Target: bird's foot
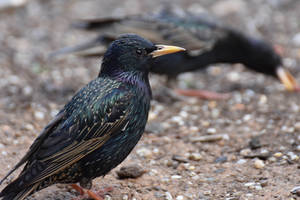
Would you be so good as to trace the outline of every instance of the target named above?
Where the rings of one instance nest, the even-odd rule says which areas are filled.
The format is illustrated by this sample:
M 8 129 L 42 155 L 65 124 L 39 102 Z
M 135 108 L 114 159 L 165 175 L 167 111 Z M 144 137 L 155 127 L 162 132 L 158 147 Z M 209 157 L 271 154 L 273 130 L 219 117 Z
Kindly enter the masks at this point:
M 105 194 L 107 194 L 109 192 L 113 191 L 113 188 L 111 187 L 107 187 L 100 190 L 97 190 L 96 192 L 89 190 L 87 190 L 87 195 L 88 193 L 89 197 L 95 200 L 100 200 L 104 199 Z M 97 199 L 97 197 L 101 197 L 103 199 Z
M 75 190 L 81 195 L 84 195 L 85 193 L 84 189 L 78 185 L 76 184 L 71 184 L 70 186 Z
M 81 200 L 87 198 L 89 198 L 95 200 L 104 200 L 104 198 L 105 194 L 113 190 L 113 188 L 111 187 L 104 188 L 95 192 L 91 190 L 86 190 L 86 191 L 81 187 L 76 184 L 72 184 L 71 187 L 77 191 L 78 193 L 79 191 L 80 196 L 72 199 L 73 200 Z
M 181 95 L 186 96 L 196 97 L 198 98 L 210 100 L 224 100 L 229 98 L 230 96 L 230 94 L 228 93 L 218 93 L 209 91 L 201 90 L 188 90 L 176 89 L 175 92 Z

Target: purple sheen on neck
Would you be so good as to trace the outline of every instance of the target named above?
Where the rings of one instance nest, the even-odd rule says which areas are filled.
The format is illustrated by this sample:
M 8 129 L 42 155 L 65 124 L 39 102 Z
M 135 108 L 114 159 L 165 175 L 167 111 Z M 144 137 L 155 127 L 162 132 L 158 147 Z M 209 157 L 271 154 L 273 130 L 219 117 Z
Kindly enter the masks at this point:
M 115 77 L 120 81 L 124 83 L 127 83 L 135 86 L 142 92 L 150 96 L 151 96 L 151 91 L 149 83 L 147 77 L 145 80 L 143 74 L 140 72 L 131 73 L 127 72 L 118 72 Z

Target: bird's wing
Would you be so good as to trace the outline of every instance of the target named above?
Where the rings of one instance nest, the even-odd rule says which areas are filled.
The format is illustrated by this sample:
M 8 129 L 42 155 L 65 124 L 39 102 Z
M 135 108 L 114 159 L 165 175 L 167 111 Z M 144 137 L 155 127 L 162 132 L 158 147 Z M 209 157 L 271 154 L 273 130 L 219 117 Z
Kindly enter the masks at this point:
M 209 50 L 218 39 L 225 36 L 227 31 L 222 25 L 215 20 L 210 19 L 206 16 L 197 16 L 193 14 L 185 12 L 183 17 L 178 14 L 179 13 L 163 10 L 157 14 L 150 14 L 126 16 L 122 18 L 103 18 L 77 21 L 79 22 L 73 24 L 78 28 L 100 32 L 100 34 L 105 34 L 114 37 L 128 32 L 135 33 L 150 40 L 155 43 L 171 44 L 184 47 L 188 50 L 203 50 L 201 51 Z
M 167 9 L 168 10 L 163 10 L 156 14 L 131 15 L 123 17 L 114 17 L 80 20 L 74 23 L 73 27 L 82 29 L 88 31 L 94 31 L 99 32 L 98 37 L 88 41 L 72 47 L 65 47 L 51 54 L 50 56 L 55 56 L 64 54 L 75 53 L 78 55 L 86 57 L 102 56 L 110 42 L 116 38 L 121 34 L 128 33 L 135 33 L 157 44 L 167 44 L 180 46 L 188 50 L 187 52 L 192 56 L 195 56 L 212 49 L 217 41 L 227 36 L 228 30 L 214 20 L 208 19 L 208 16 L 197 16 L 186 12 L 184 17 Z
M 57 127 L 60 122 L 64 119 L 65 113 L 66 112 L 60 112 L 43 130 L 31 146 L 29 150 L 25 155 L 15 166 L 12 170 L 10 170 L 8 174 L 0 181 L 0 185 L 2 184 L 5 179 L 28 160 L 36 151 L 39 147 L 42 142 L 48 135 L 51 131 Z
M 57 137 L 61 137 L 61 141 L 56 141 L 53 148 L 57 151 L 51 155 L 47 153 L 37 153 L 38 161 L 34 163 L 46 163 L 46 167 L 39 172 L 38 175 L 34 176 L 30 183 L 31 184 L 38 182 L 70 166 L 88 154 L 100 148 L 112 135 L 120 133 L 129 121 L 128 116 L 131 108 L 128 106 L 130 95 L 124 95 L 121 97 L 107 100 L 101 99 L 100 103 L 95 103 L 95 106 L 101 107 L 99 112 L 88 110 L 81 112 L 90 112 L 84 127 L 78 123 L 74 126 L 60 133 Z M 41 149 L 51 149 L 46 139 L 41 146 Z M 66 144 L 66 134 L 68 138 L 73 137 L 72 142 Z M 95 115 L 101 115 L 95 122 Z M 107 105 L 101 105 L 105 102 L 109 102 Z M 90 120 L 94 120 L 92 124 Z

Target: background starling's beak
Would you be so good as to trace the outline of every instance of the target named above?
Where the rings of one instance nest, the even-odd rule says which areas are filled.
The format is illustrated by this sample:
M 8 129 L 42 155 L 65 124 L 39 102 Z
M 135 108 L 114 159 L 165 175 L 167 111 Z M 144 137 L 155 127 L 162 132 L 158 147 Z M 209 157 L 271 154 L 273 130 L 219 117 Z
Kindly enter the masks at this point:
M 153 58 L 164 55 L 174 53 L 180 51 L 185 51 L 185 49 L 180 47 L 175 46 L 161 45 L 155 45 L 157 48 L 158 49 L 149 54 L 152 55 Z
M 279 67 L 276 71 L 276 73 L 281 82 L 284 84 L 285 88 L 289 91 L 295 91 L 299 89 L 299 88 L 294 77 L 285 69 L 281 67 Z

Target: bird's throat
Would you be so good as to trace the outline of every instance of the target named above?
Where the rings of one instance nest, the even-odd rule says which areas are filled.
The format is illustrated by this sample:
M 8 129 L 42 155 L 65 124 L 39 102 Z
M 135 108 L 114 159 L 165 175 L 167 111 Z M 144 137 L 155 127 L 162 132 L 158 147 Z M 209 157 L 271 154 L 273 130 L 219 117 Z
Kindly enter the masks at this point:
M 148 95 L 151 97 L 152 94 L 149 81 L 148 74 L 144 72 L 141 72 L 137 71 L 135 72 L 119 72 L 114 74 L 114 78 L 118 79 L 117 80 L 130 85 L 133 87 L 137 88 L 138 92 L 145 93 L 143 94 Z

